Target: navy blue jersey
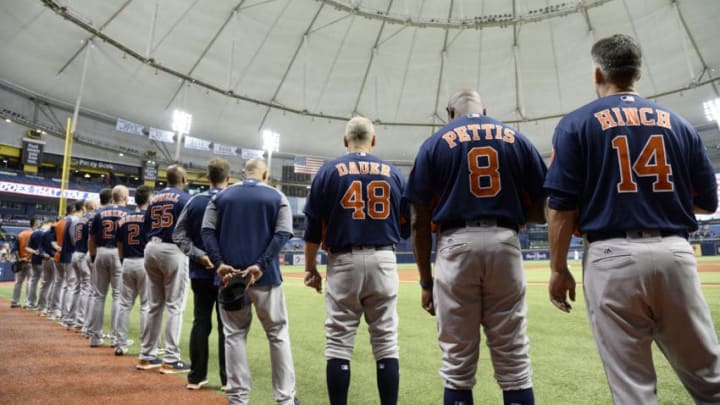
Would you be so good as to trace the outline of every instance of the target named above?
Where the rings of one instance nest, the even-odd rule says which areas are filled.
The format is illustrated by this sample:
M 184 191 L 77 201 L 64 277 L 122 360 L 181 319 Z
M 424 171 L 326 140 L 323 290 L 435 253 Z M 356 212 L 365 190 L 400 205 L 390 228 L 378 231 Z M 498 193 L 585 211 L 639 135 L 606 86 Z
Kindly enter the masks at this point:
M 637 229 L 656 229 L 683 232 L 698 229 L 693 212 L 693 204 L 713 212 L 717 206 L 717 186 L 714 171 L 699 136 L 690 124 L 669 110 L 637 95 L 619 94 L 598 99 L 565 116 L 558 124 L 553 139 L 553 158 L 545 184 L 551 196 L 551 209 L 556 195 L 572 200 L 580 211 L 578 227 L 581 232 L 607 232 Z
M 544 199 L 545 195 L 542 185 L 547 171 L 546 166 L 533 144 L 521 133 L 488 116 L 470 114 L 453 120 L 425 141 L 421 146 L 409 177 L 405 195 L 412 203 L 433 208 L 433 222 L 466 221 L 489 217 L 501 219 L 517 224 L 526 224 L 526 209 L 531 203 Z
M 220 190 L 218 189 L 212 189 L 196 195 L 192 197 L 186 205 L 184 211 L 185 218 L 184 219 L 185 223 L 184 228 L 193 245 L 198 249 L 206 252 L 202 236 L 202 224 L 205 211 L 209 202 Z M 194 260 L 190 260 L 189 270 L 191 279 L 213 279 L 215 275 L 214 271 L 209 271 Z M 195 257 L 190 258 L 195 260 Z
M 74 250 L 78 252 L 84 253 L 88 253 L 88 243 L 90 226 L 90 222 L 94 216 L 89 213 L 81 217 L 75 219 L 72 224 L 71 229 L 72 237 L 72 241 L 74 241 Z
M 66 221 L 63 230 L 62 244 L 59 258 L 59 262 L 69 264 L 72 260 L 72 255 L 74 251 L 74 247 L 72 243 L 71 236 L 73 225 L 79 218 L 70 215 L 66 217 Z
M 28 242 L 27 246 L 33 249 L 42 253 L 42 245 L 43 237 L 46 231 L 40 228 L 33 231 Z M 42 264 L 43 259 L 41 254 L 40 255 L 32 254 L 31 259 L 31 264 L 38 265 Z
M 118 222 L 128 213 L 125 207 L 117 205 L 107 205 L 96 210 L 91 225 L 90 231 L 94 238 L 96 247 L 117 247 L 117 230 Z
M 328 248 L 335 248 L 366 245 L 384 245 L 397 244 L 400 239 L 400 222 L 408 218 L 407 212 L 402 212 L 401 202 L 404 185 L 403 177 L 396 167 L 370 154 L 364 153 L 349 153 L 339 158 L 325 163 L 318 172 L 312 183 L 310 192 L 304 210 L 310 231 L 305 233 L 305 241 L 319 243 L 321 238 L 319 230 L 323 225 L 327 230 L 323 240 Z
M 153 237 L 161 238 L 164 243 L 172 243 L 172 234 L 174 230 L 175 224 L 180 214 L 190 197 L 186 192 L 173 187 L 168 187 L 155 194 L 145 213 L 144 230 L 149 241 Z
M 255 285 L 260 286 L 279 285 L 282 281 L 277 254 L 284 243 L 292 234 L 292 215 L 287 198 L 280 191 L 251 178 L 235 184 L 218 193 L 208 205 L 203 219 L 202 230 L 204 244 L 210 257 L 214 264 L 225 263 L 237 269 L 243 269 L 255 264 L 259 265 L 263 271 L 263 276 Z M 277 234 L 283 234 L 287 237 L 277 247 L 277 252 L 269 252 L 269 247 L 275 243 Z
M 47 253 L 52 258 L 57 252 L 52 243 L 56 241 L 56 233 L 54 226 L 46 230 L 42 235 L 41 250 L 42 253 Z
M 117 239 L 123 246 L 123 258 L 137 258 L 144 257 L 144 251 L 147 239 L 143 231 L 145 211 L 137 209 L 134 211 L 128 212 L 126 216 L 118 222 Z

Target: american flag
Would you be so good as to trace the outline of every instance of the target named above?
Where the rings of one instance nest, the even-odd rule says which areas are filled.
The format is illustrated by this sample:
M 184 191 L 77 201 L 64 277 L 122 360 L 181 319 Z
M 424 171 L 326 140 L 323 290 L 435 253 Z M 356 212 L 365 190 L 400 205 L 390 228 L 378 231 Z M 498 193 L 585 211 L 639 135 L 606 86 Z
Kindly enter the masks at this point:
M 297 173 L 311 174 L 312 175 L 316 174 L 320 167 L 323 165 L 324 161 L 323 159 L 314 158 L 303 156 L 296 156 L 294 160 L 294 172 Z

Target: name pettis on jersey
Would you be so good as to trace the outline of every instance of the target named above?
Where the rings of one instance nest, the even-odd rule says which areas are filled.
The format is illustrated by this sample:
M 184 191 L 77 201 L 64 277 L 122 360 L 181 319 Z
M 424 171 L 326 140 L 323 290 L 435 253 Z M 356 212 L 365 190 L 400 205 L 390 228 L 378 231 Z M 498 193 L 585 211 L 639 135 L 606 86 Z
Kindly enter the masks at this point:
M 335 165 L 339 176 L 363 174 L 368 174 L 381 175 L 390 178 L 391 170 L 389 165 L 377 162 L 361 161 L 350 161 L 346 163 L 342 162 Z
M 595 113 L 594 115 L 604 130 L 619 126 L 657 126 L 672 129 L 670 119 L 670 113 L 659 109 L 655 109 L 647 107 L 640 108 L 634 107 L 628 107 L 620 108 L 616 107 L 609 109 L 605 109 Z
M 155 195 L 152 199 L 152 202 L 163 201 L 178 202 L 180 198 L 180 195 L 176 193 L 163 193 Z
M 456 147 L 458 142 L 480 141 L 481 137 L 487 140 L 501 140 L 510 144 L 514 143 L 516 133 L 512 129 L 496 124 L 487 123 L 485 124 L 470 124 L 457 127 L 443 134 L 442 137 L 447 143 L 450 149 Z

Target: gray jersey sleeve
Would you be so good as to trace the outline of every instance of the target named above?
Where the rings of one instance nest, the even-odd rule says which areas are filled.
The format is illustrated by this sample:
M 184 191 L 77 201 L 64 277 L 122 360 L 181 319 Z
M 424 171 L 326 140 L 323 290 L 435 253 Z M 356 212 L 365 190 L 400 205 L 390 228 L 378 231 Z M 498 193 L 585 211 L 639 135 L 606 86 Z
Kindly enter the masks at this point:
M 197 247 L 193 242 L 188 232 L 188 220 L 187 209 L 188 205 L 186 205 L 179 217 L 172 236 L 173 242 L 179 247 L 181 251 L 192 259 L 197 259 L 206 255 L 205 251 Z
M 290 206 L 289 202 L 287 198 L 284 194 L 280 192 L 281 199 L 280 203 L 280 207 L 277 220 L 276 222 L 275 233 L 282 232 L 286 232 L 292 234 L 293 230 L 292 212 Z

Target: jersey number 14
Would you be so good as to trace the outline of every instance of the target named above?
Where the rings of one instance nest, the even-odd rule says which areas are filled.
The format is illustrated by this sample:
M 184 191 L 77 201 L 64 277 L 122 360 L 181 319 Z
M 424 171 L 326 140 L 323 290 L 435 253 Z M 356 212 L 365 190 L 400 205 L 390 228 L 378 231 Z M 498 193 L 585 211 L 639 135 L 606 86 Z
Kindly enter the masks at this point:
M 617 185 L 617 191 L 620 193 L 630 193 L 638 191 L 638 186 L 632 175 L 633 171 L 637 177 L 654 177 L 653 188 L 653 192 L 663 192 L 674 191 L 673 183 L 670 177 L 672 174 L 672 167 L 667 163 L 667 159 L 663 136 L 661 135 L 654 135 L 650 136 L 639 155 L 631 165 L 627 135 L 619 135 L 612 139 L 612 147 L 616 150 L 617 154 L 620 172 L 620 181 Z

